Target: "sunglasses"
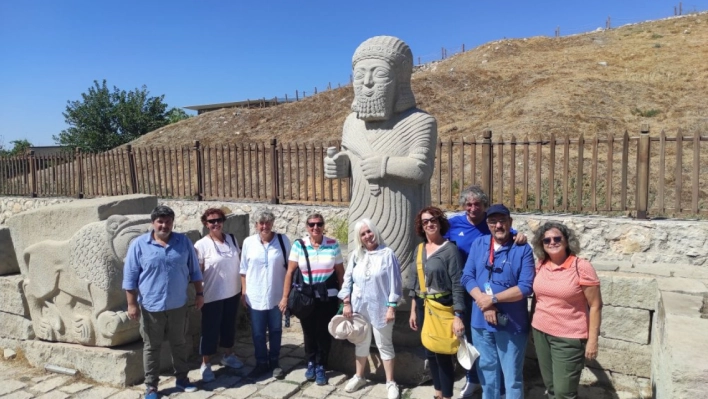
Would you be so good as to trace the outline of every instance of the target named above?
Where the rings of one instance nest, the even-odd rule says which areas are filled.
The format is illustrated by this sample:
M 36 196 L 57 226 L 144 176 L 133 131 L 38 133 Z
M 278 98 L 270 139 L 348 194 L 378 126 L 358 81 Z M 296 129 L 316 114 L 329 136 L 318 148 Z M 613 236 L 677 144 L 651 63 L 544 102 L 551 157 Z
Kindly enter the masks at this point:
M 311 228 L 318 227 L 322 228 L 324 226 L 324 222 L 307 222 L 307 225 Z
M 435 217 L 427 219 L 421 219 L 422 225 L 422 226 L 426 226 L 431 223 L 438 223 L 438 219 Z
M 209 219 L 205 221 L 209 224 L 223 223 L 224 221 L 224 219 L 222 218 L 218 218 L 216 219 Z
M 560 243 L 563 239 L 563 237 L 561 236 L 556 236 L 552 237 L 547 237 L 542 239 L 542 242 L 546 245 L 550 244 L 551 242 L 556 243 Z

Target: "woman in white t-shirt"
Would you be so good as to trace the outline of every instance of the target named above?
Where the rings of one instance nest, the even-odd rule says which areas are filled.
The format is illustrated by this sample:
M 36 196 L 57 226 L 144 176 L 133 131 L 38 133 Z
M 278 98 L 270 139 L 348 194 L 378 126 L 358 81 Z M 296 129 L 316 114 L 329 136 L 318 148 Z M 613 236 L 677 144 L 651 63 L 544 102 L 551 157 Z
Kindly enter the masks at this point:
M 215 379 L 210 362 L 210 357 L 217 352 L 217 346 L 223 347 L 225 353 L 221 361 L 222 365 L 233 368 L 242 368 L 243 364 L 233 353 L 236 317 L 241 295 L 240 266 L 240 249 L 232 235 L 223 233 L 223 224 L 225 220 L 225 214 L 221 209 L 209 208 L 201 215 L 201 220 L 210 232 L 194 244 L 204 279 L 204 305 L 202 309 L 200 351 L 202 358 L 202 363 L 200 370 L 203 382 L 209 382 Z

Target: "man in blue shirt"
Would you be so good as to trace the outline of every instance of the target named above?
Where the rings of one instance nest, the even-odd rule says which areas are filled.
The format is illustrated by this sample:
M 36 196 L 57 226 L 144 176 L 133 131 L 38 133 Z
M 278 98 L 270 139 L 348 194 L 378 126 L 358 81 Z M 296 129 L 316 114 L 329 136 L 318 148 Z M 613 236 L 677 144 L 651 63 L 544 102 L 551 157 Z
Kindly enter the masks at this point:
M 193 245 L 186 235 L 172 232 L 175 214 L 168 206 L 158 206 L 151 212 L 151 218 L 153 230 L 136 238 L 130 245 L 125 261 L 123 282 L 122 287 L 126 292 L 128 307 L 128 317 L 133 320 L 140 319 L 140 331 L 144 342 L 143 359 L 146 389 L 145 399 L 158 399 L 157 387 L 159 380 L 161 344 L 166 337 L 171 348 L 177 389 L 187 392 L 193 392 L 197 390 L 187 377 L 189 369 L 187 362 L 188 347 L 185 339 L 187 303 L 187 290 L 190 280 L 196 290 L 196 308 L 200 309 L 204 302 L 201 272 Z
M 450 240 L 456 242 L 460 254 L 465 263 L 468 258 L 472 243 L 479 238 L 491 234 L 486 222 L 486 212 L 489 206 L 489 198 L 479 185 L 472 185 L 461 191 L 459 199 L 460 205 L 465 210 L 454 215 L 449 218 L 450 228 L 445 237 Z M 460 393 L 459 398 L 466 398 L 471 396 L 479 385 L 479 379 L 475 362 L 466 374 L 466 382 Z M 472 342 L 471 331 L 471 310 L 473 306 L 471 295 L 465 295 L 465 310 L 463 321 L 465 325 L 465 332 L 468 342 Z M 521 245 L 527 243 L 527 237 L 523 234 L 511 229 L 512 234 L 515 238 L 515 243 Z M 500 382 L 502 397 L 505 393 L 503 375 Z
M 491 236 L 484 236 L 473 243 L 463 272 L 462 283 L 475 301 L 476 306 L 472 306 L 472 331 L 473 341 L 480 354 L 478 367 L 483 393 L 483 399 L 497 399 L 500 394 L 502 373 L 505 381 L 506 395 L 507 399 L 518 399 L 523 397 L 523 362 L 528 333 L 528 314 L 526 298 L 532 293 L 532 285 L 535 272 L 532 250 L 529 245 L 518 245 L 514 243 L 511 230 L 512 220 L 508 208 L 501 204 L 491 205 L 486 214 Z

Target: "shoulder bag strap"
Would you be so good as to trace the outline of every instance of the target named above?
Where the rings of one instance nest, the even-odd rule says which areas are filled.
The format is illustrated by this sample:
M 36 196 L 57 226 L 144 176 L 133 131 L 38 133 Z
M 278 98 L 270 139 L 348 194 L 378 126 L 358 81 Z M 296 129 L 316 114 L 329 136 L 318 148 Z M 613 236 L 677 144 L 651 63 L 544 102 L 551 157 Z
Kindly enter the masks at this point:
M 276 233 L 281 249 L 282 253 L 283 251 L 284 261 L 284 267 L 287 271 L 288 266 L 287 265 L 287 261 L 288 257 L 284 246 L 284 242 L 281 234 L 277 233 Z
M 307 251 L 306 246 L 303 240 L 298 238 L 297 242 L 299 242 L 303 250 L 306 260 L 307 268 L 310 281 L 310 284 L 314 283 L 313 282 L 312 278 L 311 269 L 308 252 Z
M 420 287 L 420 293 L 425 294 L 427 290 L 424 272 L 423 267 L 423 263 L 422 254 L 424 247 L 424 243 L 420 243 L 418 247 L 418 252 L 416 261 L 417 267 L 418 276 Z

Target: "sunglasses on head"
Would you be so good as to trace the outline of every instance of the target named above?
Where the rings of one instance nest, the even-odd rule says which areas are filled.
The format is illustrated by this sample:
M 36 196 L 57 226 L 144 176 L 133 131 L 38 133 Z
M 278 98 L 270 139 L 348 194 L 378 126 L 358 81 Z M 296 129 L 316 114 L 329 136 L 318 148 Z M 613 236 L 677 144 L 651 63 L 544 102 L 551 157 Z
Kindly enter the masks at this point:
M 222 218 L 218 218 L 216 219 L 210 219 L 206 220 L 208 224 L 224 223 L 224 219 Z
M 324 226 L 324 222 L 307 222 L 307 224 L 310 228 L 314 228 L 315 226 L 320 227 L 320 228 Z
M 552 242 L 556 243 L 560 243 L 562 241 L 563 237 L 561 236 L 556 236 L 552 237 L 547 237 L 542 239 L 542 242 L 547 245 L 551 243 Z
M 426 219 L 421 219 L 422 225 L 425 226 L 426 226 L 431 223 L 436 223 L 438 222 L 438 218 L 434 217 Z

